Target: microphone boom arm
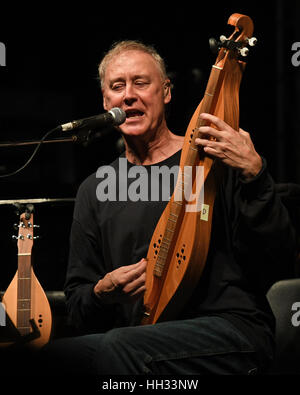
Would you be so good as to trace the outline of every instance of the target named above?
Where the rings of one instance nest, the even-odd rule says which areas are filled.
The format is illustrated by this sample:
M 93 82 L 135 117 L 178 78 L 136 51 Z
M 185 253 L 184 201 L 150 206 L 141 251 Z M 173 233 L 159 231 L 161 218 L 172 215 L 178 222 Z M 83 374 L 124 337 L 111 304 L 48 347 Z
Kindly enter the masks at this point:
M 115 107 L 106 113 L 99 115 L 71 122 L 59 126 L 49 131 L 38 141 L 30 141 L 8 142 L 0 143 L 0 147 L 11 147 L 29 145 L 37 145 L 34 151 L 25 164 L 18 169 L 10 173 L 0 175 L 0 179 L 12 176 L 18 173 L 26 167 L 31 161 L 38 151 L 42 144 L 46 143 L 71 142 L 84 142 L 88 141 L 91 135 L 92 131 L 102 126 L 115 125 L 119 125 L 126 121 L 126 113 L 122 109 Z M 56 132 L 67 131 L 73 130 L 74 129 L 79 129 L 78 133 L 71 136 L 72 137 L 59 138 L 47 140 L 48 136 Z

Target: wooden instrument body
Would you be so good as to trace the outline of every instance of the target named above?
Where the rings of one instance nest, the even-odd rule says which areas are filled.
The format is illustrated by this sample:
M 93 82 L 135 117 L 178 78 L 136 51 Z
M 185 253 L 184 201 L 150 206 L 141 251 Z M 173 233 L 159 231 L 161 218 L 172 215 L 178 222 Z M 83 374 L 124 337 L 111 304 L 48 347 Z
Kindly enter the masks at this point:
M 198 106 L 188 126 L 185 137 L 180 162 L 181 174 L 184 174 L 184 166 L 192 166 L 194 171 L 192 179 L 185 179 L 184 175 L 178 178 L 174 192 L 159 221 L 153 234 L 147 255 L 146 290 L 144 297 L 144 305 L 145 309 L 141 324 L 152 324 L 156 322 L 175 318 L 185 306 L 192 294 L 202 274 L 206 261 L 210 243 L 213 209 L 216 193 L 222 174 L 222 167 L 219 162 L 205 155 L 204 151 L 197 148 L 194 142 L 195 138 L 199 136 L 198 127 L 208 125 L 199 116 L 202 112 L 210 113 L 222 119 L 238 132 L 239 128 L 239 88 L 245 63 L 236 59 L 236 55 L 226 50 L 220 51 L 215 64 L 212 69 L 204 97 Z M 241 40 L 251 36 L 253 32 L 253 24 L 250 18 L 239 14 L 233 14 L 229 19 L 228 23 L 235 26 L 235 31 L 230 38 Z M 192 192 L 200 201 L 200 210 L 188 211 L 187 207 L 191 203 L 183 196 L 181 203 L 175 200 L 179 190 L 183 189 L 187 183 L 192 183 Z M 197 185 L 196 169 L 203 167 L 201 186 Z M 200 198 L 199 191 L 202 191 L 203 202 Z
M 23 214 L 20 221 L 18 243 L 18 269 L 14 277 L 3 296 L 2 301 L 7 315 L 19 333 L 23 337 L 32 333 L 34 329 L 31 323 L 32 320 L 39 332 L 38 336 L 23 344 L 25 344 L 33 348 L 40 348 L 48 342 L 51 336 L 52 324 L 52 314 L 48 299 L 43 289 L 34 272 L 31 262 L 31 250 L 33 242 L 33 215 L 31 214 L 30 220 L 25 220 L 25 215 Z M 0 347 L 11 345 L 12 343 L 0 343 Z M 16 343 L 20 340 L 21 339 L 16 339 Z
M 202 216 L 202 212 L 188 212 L 184 217 L 178 230 L 176 230 L 174 241 L 170 246 L 167 259 L 173 264 L 169 264 L 169 270 L 161 277 L 146 275 L 146 290 L 144 298 L 146 311 L 151 313 L 144 317 L 142 324 L 147 324 L 170 319 L 176 316 L 184 307 L 187 301 L 190 297 L 201 276 L 207 256 L 210 240 L 214 198 L 212 191 L 216 189 L 216 181 L 213 173 L 208 175 L 206 182 L 207 187 L 204 192 L 205 198 L 206 214 Z M 162 229 L 168 228 L 170 208 L 173 202 L 171 199 L 159 221 L 151 241 L 147 256 L 147 271 L 153 274 L 159 251 L 164 246 Z M 198 238 L 190 229 L 198 229 L 199 233 Z M 161 295 L 158 299 L 156 295 Z M 196 262 L 193 266 L 192 262 Z
M 52 322 L 52 315 L 49 303 L 46 295 L 42 287 L 34 273 L 33 268 L 31 268 L 31 282 L 30 286 L 31 290 L 30 297 L 31 300 L 30 305 L 30 319 L 34 319 L 41 333 L 40 337 L 30 341 L 30 346 L 34 348 L 39 348 L 48 342 L 51 336 Z M 32 330 L 29 322 L 25 323 L 27 328 L 25 330 L 18 326 L 17 313 L 17 305 L 21 308 L 27 306 L 27 304 L 21 304 L 17 297 L 18 281 L 19 273 L 17 272 L 3 296 L 2 303 L 4 304 L 6 313 L 21 335 L 26 335 L 28 332 L 28 328 Z
M 214 164 L 212 158 L 197 156 L 195 167 L 204 167 L 203 180 L 205 184 L 199 185 L 203 190 L 205 209 L 205 215 L 202 207 L 200 211 L 195 210 L 186 211 L 184 198 L 176 203 L 174 192 L 161 217 L 154 232 L 148 249 L 147 260 L 146 292 L 144 298 L 144 305 L 150 314 L 143 317 L 142 324 L 146 324 L 169 319 L 177 315 L 191 295 L 201 276 L 209 249 L 213 209 L 218 177 L 218 171 L 213 172 L 209 171 Z M 170 240 L 172 237 L 172 242 L 168 247 L 168 255 L 166 260 L 171 263 L 161 277 L 153 275 L 158 259 L 160 250 L 166 244 L 165 239 Z M 196 121 L 201 108 L 201 102 L 190 122 L 185 139 L 189 138 L 196 126 Z M 176 227 L 169 223 L 174 218 L 170 213 L 176 211 L 177 205 L 181 208 Z M 196 193 L 198 188 L 195 176 L 192 188 L 193 195 L 199 197 Z M 186 153 L 183 148 L 180 166 L 184 160 Z M 175 188 L 180 187 L 183 181 L 179 178 Z M 187 203 L 197 207 L 196 200 Z M 184 169 L 181 173 L 184 180 Z M 159 300 L 156 295 L 160 295 Z

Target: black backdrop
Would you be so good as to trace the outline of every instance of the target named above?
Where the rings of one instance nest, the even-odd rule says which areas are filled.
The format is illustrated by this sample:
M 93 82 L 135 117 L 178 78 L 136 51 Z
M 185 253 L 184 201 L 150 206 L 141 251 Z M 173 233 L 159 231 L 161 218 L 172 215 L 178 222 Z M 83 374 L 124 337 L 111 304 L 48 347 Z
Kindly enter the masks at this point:
M 19 6 L 2 12 L 0 24 L 0 41 L 6 45 L 6 67 L 0 67 L 0 142 L 42 138 L 45 132 L 62 123 L 103 112 L 102 99 L 97 76 L 97 66 L 103 54 L 114 41 L 122 39 L 138 39 L 155 46 L 165 59 L 174 84 L 172 103 L 168 123 L 171 130 L 179 134 L 184 134 L 187 124 L 201 98 L 215 57 L 209 49 L 208 41 L 211 36 L 217 38 L 222 34 L 228 35 L 232 30 L 227 26 L 227 18 L 234 12 L 249 15 L 253 20 L 258 44 L 251 52 L 241 86 L 240 97 L 240 126 L 251 133 L 256 149 L 266 157 L 271 172 L 276 182 L 300 182 L 300 161 L 299 157 L 300 137 L 298 127 L 299 116 L 300 68 L 292 65 L 292 44 L 300 40 L 300 28 L 298 24 L 300 9 L 299 1 L 278 1 L 271 2 L 254 1 L 243 7 L 237 0 L 220 3 L 187 2 L 183 4 L 178 2 L 159 4 L 152 3 L 104 5 L 95 6 L 94 2 L 62 9 L 46 3 L 35 9 Z M 61 143 L 44 145 L 27 168 L 15 176 L 0 179 L 0 200 L 28 198 L 73 198 L 81 181 L 103 164 L 109 164 L 118 154 L 118 134 L 111 133 L 88 144 Z M 62 289 L 68 254 L 68 241 L 74 203 L 35 204 L 35 222 L 41 225 L 38 234 L 42 237 L 34 242 L 35 271 L 44 289 Z M 4 290 L 11 280 L 17 266 L 16 245 L 10 238 L 14 233 L 13 224 L 18 221 L 13 205 L 0 205 L 1 224 L 0 229 L 1 258 L 0 267 L 0 289 Z M 23 165 L 33 151 L 34 145 L 25 147 L 0 148 L 0 175 L 10 172 Z

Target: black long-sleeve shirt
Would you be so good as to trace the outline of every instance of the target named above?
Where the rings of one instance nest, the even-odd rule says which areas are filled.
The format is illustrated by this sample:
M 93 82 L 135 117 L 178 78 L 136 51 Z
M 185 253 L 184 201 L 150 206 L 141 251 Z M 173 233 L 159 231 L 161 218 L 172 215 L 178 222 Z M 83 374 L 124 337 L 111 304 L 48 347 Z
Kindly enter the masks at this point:
M 216 197 L 214 206 L 210 248 L 203 273 L 190 301 L 178 318 L 188 318 L 204 315 L 217 315 L 225 317 L 238 327 L 256 347 L 274 332 L 274 318 L 265 295 L 271 284 L 281 278 L 289 276 L 289 270 L 295 249 L 295 237 L 288 213 L 275 191 L 275 186 L 263 159 L 263 168 L 257 176 L 249 182 L 244 182 L 235 170 L 227 168 Z M 129 187 L 134 180 L 129 178 L 124 182 L 124 163 L 128 171 L 134 166 L 125 159 L 123 153 L 121 169 L 117 158 L 110 166 L 116 171 L 116 187 L 111 181 L 105 190 L 116 194 L 117 200 L 101 202 L 98 199 L 100 191 L 99 184 L 106 179 L 108 173 L 104 176 L 106 168 L 102 168 L 102 178 L 98 178 L 95 173 L 88 177 L 80 186 L 77 196 L 71 233 L 69 263 L 65 286 L 67 305 L 73 323 L 85 333 L 106 331 L 111 328 L 136 324 L 142 300 L 134 304 L 104 304 L 94 295 L 93 288 L 99 279 L 118 267 L 135 263 L 147 255 L 148 247 L 155 227 L 168 201 L 119 201 L 118 196 L 124 197 L 124 188 Z M 181 150 L 169 158 L 155 165 L 172 167 L 179 164 Z M 152 166 L 144 166 L 149 175 Z M 170 194 L 175 186 L 172 182 Z

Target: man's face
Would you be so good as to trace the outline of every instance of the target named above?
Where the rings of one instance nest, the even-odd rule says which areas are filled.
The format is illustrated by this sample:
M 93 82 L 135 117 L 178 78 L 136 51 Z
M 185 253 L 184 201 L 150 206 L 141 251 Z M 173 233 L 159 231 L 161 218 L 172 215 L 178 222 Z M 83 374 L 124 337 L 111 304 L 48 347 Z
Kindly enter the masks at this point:
M 164 111 L 165 104 L 169 102 L 171 98 L 170 90 L 168 86 L 168 81 L 163 80 L 158 66 L 152 56 L 146 53 L 136 50 L 127 50 L 116 56 L 108 63 L 105 74 L 104 85 L 102 88 L 103 96 L 104 109 L 109 110 L 114 107 L 121 107 L 126 113 L 127 117 L 125 123 L 119 126 L 124 135 L 139 136 L 151 131 L 154 132 L 158 129 L 164 120 Z

